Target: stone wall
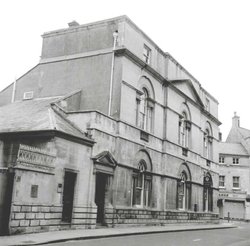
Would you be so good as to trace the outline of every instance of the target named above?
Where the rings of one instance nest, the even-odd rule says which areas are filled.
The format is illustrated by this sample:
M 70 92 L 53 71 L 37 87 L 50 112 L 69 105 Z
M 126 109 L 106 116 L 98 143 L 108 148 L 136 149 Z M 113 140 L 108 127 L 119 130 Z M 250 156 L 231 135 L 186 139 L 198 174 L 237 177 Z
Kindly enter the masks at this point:
M 91 228 L 95 227 L 96 221 L 96 207 L 74 207 L 73 212 L 72 219 L 72 223 L 67 223 L 62 221 L 62 206 L 33 205 L 33 204 L 28 205 L 14 204 L 12 206 L 12 211 L 10 223 L 10 234 L 24 233 L 56 230 L 60 229 L 81 228 Z
M 174 223 L 219 223 L 219 219 L 218 214 L 212 213 L 201 213 L 197 212 L 179 211 L 165 211 L 138 209 L 106 209 L 106 220 L 107 226 L 112 227 L 120 226 L 139 225 L 164 225 Z

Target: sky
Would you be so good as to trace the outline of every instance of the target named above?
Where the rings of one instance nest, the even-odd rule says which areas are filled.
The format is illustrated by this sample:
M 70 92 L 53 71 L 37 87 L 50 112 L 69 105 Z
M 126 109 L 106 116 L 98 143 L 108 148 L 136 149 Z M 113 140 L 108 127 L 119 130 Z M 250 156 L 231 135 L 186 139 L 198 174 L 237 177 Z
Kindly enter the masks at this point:
M 39 62 L 42 45 L 41 35 L 45 32 L 68 27 L 67 23 L 75 20 L 80 24 L 111 18 L 122 15 L 126 15 L 156 43 L 163 51 L 168 52 L 200 82 L 202 86 L 219 101 L 219 120 L 223 123 L 220 127 L 224 140 L 230 130 L 232 117 L 235 111 L 240 118 L 241 126 L 250 129 L 250 114 L 247 109 L 250 104 L 249 86 L 250 82 L 249 74 L 250 40 L 250 0 L 244 0 L 139 0 L 107 0 L 103 1 L 65 0 L 9 0 L 0 2 L 0 22 L 1 26 L 0 49 L 0 91 L 33 67 Z

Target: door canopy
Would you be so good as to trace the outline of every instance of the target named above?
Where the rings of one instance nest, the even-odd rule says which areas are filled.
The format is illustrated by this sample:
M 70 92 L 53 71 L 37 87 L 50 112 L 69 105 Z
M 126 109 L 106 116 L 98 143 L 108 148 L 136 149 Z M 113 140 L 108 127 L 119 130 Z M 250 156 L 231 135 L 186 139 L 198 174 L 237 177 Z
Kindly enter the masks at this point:
M 116 160 L 114 158 L 110 152 L 108 151 L 104 151 L 92 158 L 94 162 L 94 170 L 95 172 L 99 172 L 108 174 L 113 175 L 114 173 L 114 169 L 116 168 L 117 164 Z

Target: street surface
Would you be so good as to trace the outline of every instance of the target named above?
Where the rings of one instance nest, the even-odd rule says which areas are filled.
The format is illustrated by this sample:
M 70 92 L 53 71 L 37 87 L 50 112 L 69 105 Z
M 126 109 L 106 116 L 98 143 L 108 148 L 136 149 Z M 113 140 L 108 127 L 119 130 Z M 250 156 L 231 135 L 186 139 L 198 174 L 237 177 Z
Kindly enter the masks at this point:
M 61 243 L 53 244 L 48 244 L 51 246 L 117 246 L 115 245 L 123 246 L 164 246 L 225 246 L 250 246 L 250 224 L 243 223 L 238 225 L 238 228 L 227 229 L 207 230 L 195 231 L 175 232 L 141 235 L 134 236 L 116 237 L 97 239 L 74 241 L 70 241 Z

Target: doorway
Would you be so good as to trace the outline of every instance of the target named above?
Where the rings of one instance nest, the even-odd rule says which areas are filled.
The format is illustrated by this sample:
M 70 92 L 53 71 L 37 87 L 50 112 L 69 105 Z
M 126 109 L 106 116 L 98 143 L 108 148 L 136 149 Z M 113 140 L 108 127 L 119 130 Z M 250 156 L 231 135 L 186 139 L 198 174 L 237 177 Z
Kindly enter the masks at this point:
M 108 176 L 105 174 L 101 173 L 97 173 L 96 176 L 96 183 L 95 198 L 95 202 L 97 206 L 97 224 L 104 225 L 105 225 L 105 200 L 107 184 Z
M 74 197 L 74 193 L 76 178 L 76 173 L 68 171 L 65 171 L 64 181 L 63 200 L 62 220 L 62 221 L 66 222 L 71 223 L 72 217 L 73 205 Z
M 4 198 L 0 200 L 0 236 L 9 234 L 9 226 L 10 216 L 12 201 L 13 187 L 14 183 L 14 179 L 15 175 L 14 172 L 8 172 L 5 174 L 1 174 L 0 178 L 1 178 L 0 182 L 1 186 L 0 193 L 0 198 Z

